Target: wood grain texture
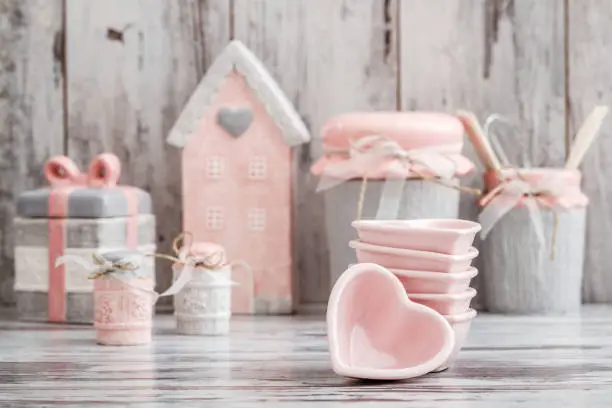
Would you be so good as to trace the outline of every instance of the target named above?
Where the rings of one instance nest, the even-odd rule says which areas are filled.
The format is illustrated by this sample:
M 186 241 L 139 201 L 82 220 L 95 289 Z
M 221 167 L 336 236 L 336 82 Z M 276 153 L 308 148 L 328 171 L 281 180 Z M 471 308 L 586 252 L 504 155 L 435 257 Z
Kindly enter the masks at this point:
M 424 109 L 453 112 L 457 109 L 467 109 L 475 112 L 482 122 L 490 114 L 497 113 L 511 121 L 515 128 L 496 124 L 504 150 L 512 163 L 519 164 L 527 157 L 532 166 L 560 166 L 565 156 L 565 144 L 563 138 L 565 131 L 564 38 L 563 2 L 554 0 L 470 0 L 458 2 L 448 2 L 444 0 L 400 0 L 401 45 L 400 54 L 401 109 L 405 110 Z M 463 195 L 460 217 L 475 220 L 479 211 L 474 196 Z M 481 188 L 482 182 L 479 174 L 464 178 L 462 183 Z M 478 163 L 473 147 L 466 142 L 465 154 Z M 473 283 L 477 288 L 481 287 L 487 271 L 483 271 Z M 474 302 L 478 306 L 481 302 L 480 295 Z M 482 267 L 477 259 L 475 266 Z M 477 239 L 476 246 L 481 247 Z
M 522 407 L 607 408 L 612 395 L 612 348 L 609 340 L 612 336 L 612 311 L 609 306 L 588 306 L 579 315 L 568 317 L 516 317 L 482 314 L 474 320 L 467 341 L 456 362 L 448 371 L 402 382 L 362 382 L 339 377 L 331 369 L 324 323 L 320 318 L 288 317 L 242 317 L 233 319 L 229 336 L 210 337 L 182 336 L 175 334 L 173 317 L 160 315 L 155 320 L 153 342 L 150 346 L 126 347 L 105 347 L 94 344 L 94 330 L 89 327 L 18 323 L 4 319 L 0 323 L 0 405 L 20 407 L 51 406 L 89 407 L 102 406 L 159 407 L 308 407 L 381 406 L 414 408 L 517 408 Z
M 612 11 L 612 2 L 604 0 L 588 0 L 577 2 L 568 2 L 568 39 L 569 121 L 568 144 L 573 139 L 584 120 L 597 104 L 612 104 L 612 74 L 608 68 L 612 52 L 608 45 L 612 39 L 612 28 L 607 17 Z M 612 233 L 612 215 L 609 204 L 612 199 L 612 188 L 609 175 L 612 162 L 608 153 L 612 151 L 612 126 L 609 117 L 602 126 L 599 138 L 585 157 L 581 169 L 583 173 L 583 189 L 591 201 L 588 209 L 585 270 L 583 288 L 585 302 L 612 302 L 612 275 L 609 264 L 609 255 L 612 251 L 612 243 L 609 238 Z
M 68 108 L 68 154 L 82 166 L 87 165 L 93 156 L 106 150 L 118 155 L 123 165 L 121 182 L 143 188 L 152 194 L 158 225 L 158 251 L 169 253 L 172 240 L 180 230 L 181 211 L 180 151 L 166 144 L 165 137 L 215 55 L 223 49 L 229 39 L 229 2 L 221 0 L 168 2 L 161 0 L 96 0 L 92 1 L 66 0 L 66 14 L 69 25 L 67 42 Z M 168 263 L 158 262 L 158 290 L 167 287 L 172 279 Z M 168 305 L 169 301 L 165 298 L 161 304 Z
M 14 233 L 12 222 L 15 212 L 14 202 L 17 195 L 23 191 L 43 185 L 42 166 L 50 156 L 62 152 L 64 131 L 63 110 L 62 37 L 63 33 L 61 0 L 0 0 L 0 146 L 2 153 L 0 157 L 0 304 L 14 304 L 13 281 L 14 260 L 13 255 Z
M 533 314 L 552 314 L 575 313 L 579 311 L 582 303 L 581 285 L 583 274 L 585 225 L 586 208 L 578 208 L 557 211 L 558 222 L 555 237 L 554 212 L 545 209 L 541 211 L 546 242 L 543 248 L 539 242 L 528 209 L 522 207 L 514 209 L 508 213 L 496 224 L 483 244 L 481 257 L 484 273 L 487 274 L 483 288 L 486 309 L 491 312 L 502 313 Z
M 310 164 L 322 153 L 319 132 L 325 120 L 334 115 L 355 110 L 396 110 L 396 69 L 397 63 L 396 44 L 396 1 L 360 0 L 294 0 L 290 1 L 234 0 L 234 36 L 245 43 L 262 61 L 278 82 L 309 127 L 314 139 L 309 148 L 303 148 L 298 156 L 294 212 L 298 214 L 294 247 L 296 274 L 302 304 L 325 303 L 330 290 L 330 270 L 325 229 L 323 196 L 314 192 L 318 180 L 309 174 Z

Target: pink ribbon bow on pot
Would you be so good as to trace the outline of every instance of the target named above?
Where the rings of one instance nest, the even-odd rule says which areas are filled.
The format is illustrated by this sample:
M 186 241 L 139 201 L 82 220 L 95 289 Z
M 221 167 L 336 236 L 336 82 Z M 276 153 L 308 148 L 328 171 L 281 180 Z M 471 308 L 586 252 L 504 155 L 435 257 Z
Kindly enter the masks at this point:
M 405 180 L 412 172 L 423 179 L 445 185 L 451 188 L 460 188 L 451 182 L 457 170 L 457 164 L 445 154 L 455 150 L 455 146 L 435 146 L 418 149 L 404 149 L 395 141 L 382 136 L 373 135 L 364 137 L 352 142 L 348 151 L 332 151 L 327 153 L 336 153 L 349 155 L 347 160 L 328 165 L 324 170 L 322 177 L 317 187 L 317 192 L 333 188 L 353 178 L 355 173 L 364 173 L 361 196 L 358 205 L 358 212 L 357 219 L 361 218 L 361 212 L 368 175 L 383 165 L 387 175 L 376 218 L 380 219 L 397 218 Z
M 382 136 L 373 135 L 361 138 L 351 144 L 348 151 L 334 151 L 330 153 L 344 153 L 348 155 L 348 160 L 328 165 L 324 171 L 325 177 L 322 178 L 317 187 L 317 191 L 327 190 L 349 180 L 356 171 L 353 170 L 364 171 L 366 175 L 373 169 L 386 163 L 386 171 L 389 177 L 405 178 L 411 171 L 420 176 L 424 173 L 445 179 L 450 179 L 454 176 L 456 169 L 456 163 L 444 155 L 447 151 L 447 146 L 433 146 L 428 148 L 405 150 L 397 142 Z
M 576 187 L 568 185 L 567 180 L 559 173 L 545 174 L 536 179 L 532 178 L 528 179 L 526 170 L 514 169 L 503 169 L 503 179 L 479 200 L 483 209 L 479 216 L 479 221 L 482 226 L 481 235 L 484 240 L 497 222 L 513 209 L 522 204 L 526 205 L 539 244 L 543 247 L 546 241 L 543 221 L 540 206 L 554 210 L 558 208 L 567 209 L 577 205 L 586 205 L 589 201 Z M 498 179 L 502 176 L 494 172 L 487 174 Z M 556 231 L 553 235 L 553 250 L 554 242 Z

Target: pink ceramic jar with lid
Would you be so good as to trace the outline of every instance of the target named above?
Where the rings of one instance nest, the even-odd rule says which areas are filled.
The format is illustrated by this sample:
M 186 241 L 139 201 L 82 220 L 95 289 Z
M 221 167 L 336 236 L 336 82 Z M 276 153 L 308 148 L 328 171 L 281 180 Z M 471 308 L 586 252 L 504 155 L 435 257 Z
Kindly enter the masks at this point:
M 330 251 L 330 286 L 349 265 L 356 262 L 355 252 L 347 245 L 358 236 L 350 224 L 356 219 L 454 219 L 458 217 L 460 192 L 457 188 L 460 177 L 474 171 L 474 164 L 461 154 L 464 141 L 464 126 L 455 116 L 437 112 L 356 112 L 333 117 L 323 126 L 322 134 L 324 154 L 312 167 L 311 172 L 321 178 L 320 189 L 324 189 L 327 240 Z M 387 184 L 387 179 L 402 180 L 394 186 Z M 431 180 L 444 178 L 442 183 Z

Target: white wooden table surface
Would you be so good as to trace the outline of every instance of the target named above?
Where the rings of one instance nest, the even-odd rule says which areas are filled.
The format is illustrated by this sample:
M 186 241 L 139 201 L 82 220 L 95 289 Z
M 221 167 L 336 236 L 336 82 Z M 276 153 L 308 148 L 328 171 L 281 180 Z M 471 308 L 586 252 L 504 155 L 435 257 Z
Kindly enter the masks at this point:
M 5 313 L 0 321 L 0 407 L 60 406 L 65 407 L 120 406 L 149 407 L 207 407 L 259 406 L 276 407 L 314 406 L 331 407 L 350 405 L 367 406 L 492 408 L 505 407 L 612 407 L 612 307 L 591 306 L 584 309 L 580 317 L 508 317 L 482 314 L 475 320 L 468 342 L 455 366 L 445 372 L 403 382 L 377 383 L 360 382 L 339 377 L 331 371 L 325 334 L 325 325 L 321 317 L 239 317 L 234 320 L 231 336 L 214 338 L 178 336 L 173 333 L 173 317 L 168 315 L 156 317 L 154 342 L 150 346 L 128 347 L 107 347 L 94 344 L 92 327 L 11 322 L 10 314 Z

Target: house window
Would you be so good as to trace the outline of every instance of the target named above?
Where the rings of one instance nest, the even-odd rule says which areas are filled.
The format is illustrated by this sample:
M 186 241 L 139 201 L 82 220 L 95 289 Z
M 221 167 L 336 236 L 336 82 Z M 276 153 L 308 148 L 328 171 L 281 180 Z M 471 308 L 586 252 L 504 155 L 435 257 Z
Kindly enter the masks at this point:
M 214 230 L 218 230 L 223 228 L 224 222 L 223 209 L 220 207 L 210 207 L 206 209 L 205 217 L 206 215 L 206 225 L 208 229 Z
M 211 156 L 206 159 L 206 174 L 208 178 L 213 179 L 221 179 L 224 169 L 224 162 L 222 158 L 217 156 Z
M 252 231 L 261 231 L 265 230 L 266 224 L 266 212 L 264 209 L 254 208 L 249 211 L 248 216 L 248 229 Z
M 267 162 L 265 157 L 261 156 L 253 156 L 249 163 L 249 178 L 253 180 L 262 180 L 266 178 L 267 174 Z

